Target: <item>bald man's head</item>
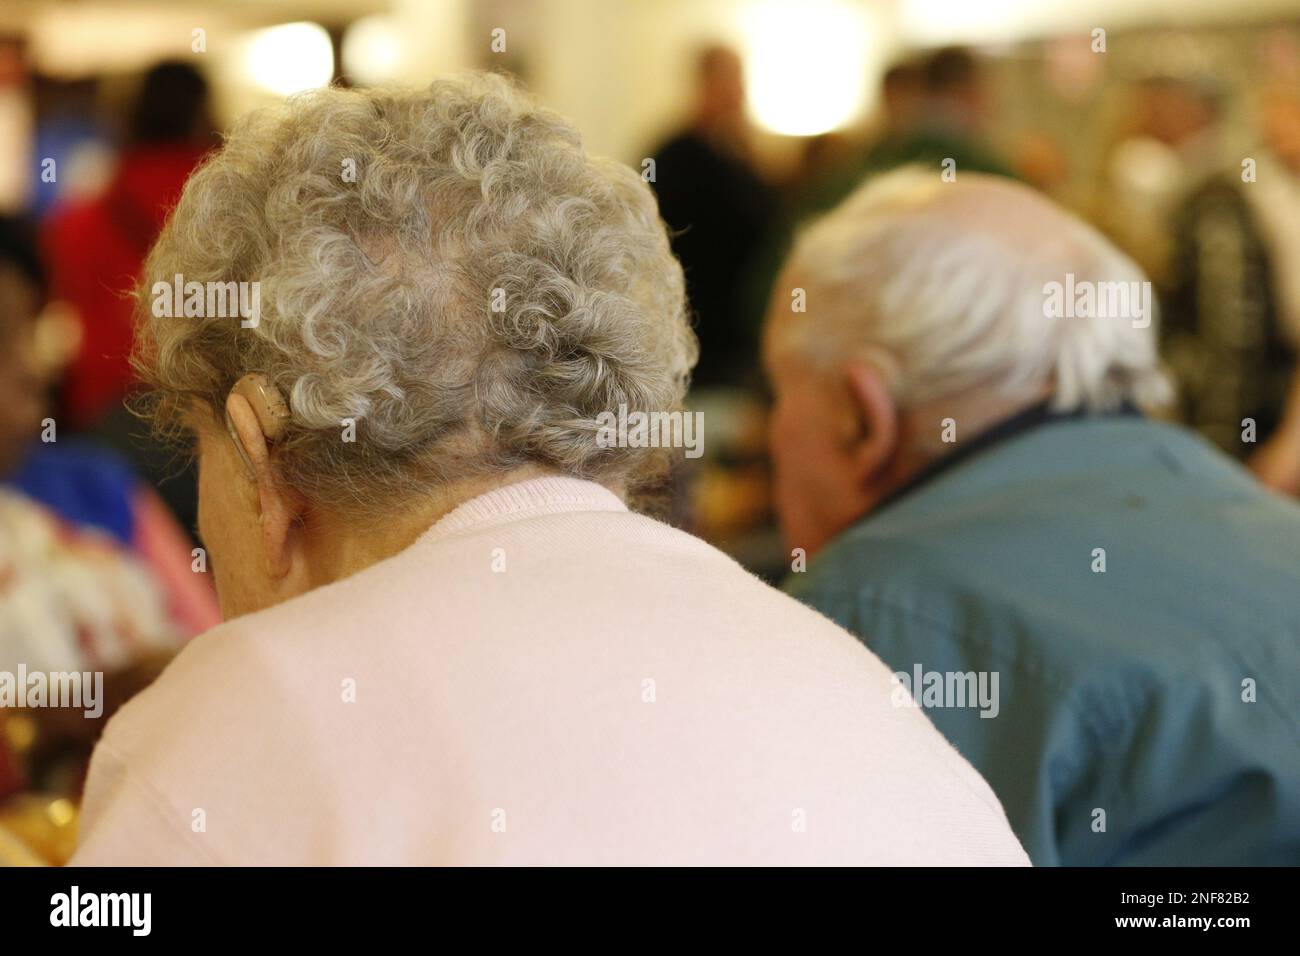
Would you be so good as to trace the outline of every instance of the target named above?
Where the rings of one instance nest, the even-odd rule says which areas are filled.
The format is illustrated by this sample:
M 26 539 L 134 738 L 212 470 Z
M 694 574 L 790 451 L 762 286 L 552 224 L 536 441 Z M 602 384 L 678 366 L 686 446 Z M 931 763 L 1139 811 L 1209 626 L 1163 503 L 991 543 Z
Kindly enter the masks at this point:
M 905 403 L 981 386 L 1002 391 L 1051 385 L 1058 407 L 1108 408 L 1126 401 L 1149 402 L 1165 394 L 1164 380 L 1155 366 L 1154 307 L 1143 271 L 1096 230 L 1030 188 L 1000 177 L 958 171 L 955 181 L 945 181 L 939 172 L 910 167 L 874 179 L 800 235 L 787 268 L 806 284 L 807 314 L 792 313 L 775 301 L 770 331 L 779 343 L 790 340 L 813 356 L 839 356 L 847 350 L 872 352 L 887 370 L 891 390 Z
M 1058 409 L 1107 410 L 1127 403 L 1150 405 L 1165 400 L 1169 388 L 1157 365 L 1151 287 L 1138 267 L 1093 229 L 1033 191 L 1010 180 L 962 172 L 946 182 L 937 170 L 910 168 L 876 178 L 800 235 L 770 304 L 764 353 L 776 396 L 771 441 L 777 476 L 777 504 L 789 539 L 811 552 L 945 450 L 938 423 L 951 419 L 967 438 L 1035 402 L 1048 402 Z

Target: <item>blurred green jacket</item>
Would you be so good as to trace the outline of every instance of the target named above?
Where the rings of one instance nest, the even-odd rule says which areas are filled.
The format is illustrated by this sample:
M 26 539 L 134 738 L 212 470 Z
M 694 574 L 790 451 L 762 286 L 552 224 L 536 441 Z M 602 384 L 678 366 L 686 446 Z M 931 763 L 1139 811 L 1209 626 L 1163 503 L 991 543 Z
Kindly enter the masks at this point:
M 988 780 L 1035 865 L 1219 865 L 1300 864 L 1300 508 L 1264 490 L 1240 467 L 1187 430 L 1129 415 L 1061 418 L 1039 407 L 968 443 L 831 543 L 786 584 L 787 591 L 850 629 L 896 673 L 904 702 L 910 689 L 938 728 Z M 981 676 L 996 693 L 991 707 L 955 692 Z

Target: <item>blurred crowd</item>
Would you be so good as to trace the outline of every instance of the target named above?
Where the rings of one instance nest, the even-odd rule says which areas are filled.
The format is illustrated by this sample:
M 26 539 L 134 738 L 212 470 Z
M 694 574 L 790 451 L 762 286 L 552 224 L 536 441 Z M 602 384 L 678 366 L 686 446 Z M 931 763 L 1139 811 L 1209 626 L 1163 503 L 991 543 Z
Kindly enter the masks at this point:
M 166 447 L 140 427 L 130 412 L 132 319 L 128 295 L 150 246 L 188 175 L 215 141 L 207 111 L 207 85 L 198 71 L 185 63 L 163 63 L 147 72 L 123 132 L 116 168 L 102 192 L 54 204 L 39 221 L 11 216 L 0 217 L 0 333 L 2 345 L 0 470 L 0 669 L 105 673 L 106 711 L 94 720 L 58 709 L 0 709 L 0 795 L 9 798 L 10 825 L 54 860 L 70 851 L 68 797 L 76 797 L 91 749 L 104 722 L 120 703 L 151 681 L 186 639 L 219 622 L 218 606 L 192 539 L 197 489 L 182 450 Z
M 753 157 L 756 132 L 746 122 L 743 72 L 738 54 L 724 47 L 707 47 L 698 57 L 696 105 L 688 126 L 656 150 L 661 212 L 675 232 L 674 249 L 685 266 L 701 339 L 701 362 L 694 380 L 700 400 L 717 404 L 713 436 L 726 464 L 698 476 L 694 520 L 707 538 L 725 541 L 755 568 L 779 576 L 781 563 L 752 532 L 763 525 L 762 371 L 757 360 L 760 324 L 778 268 L 801 224 L 831 209 L 869 177 L 917 162 L 955 180 L 964 171 L 1008 176 L 1035 187 L 1090 220 L 1143 267 L 1155 288 L 1164 361 L 1175 379 L 1179 396 L 1168 414 L 1190 425 L 1253 470 L 1264 484 L 1292 497 L 1300 493 L 1300 383 L 1296 366 L 1300 319 L 1300 52 L 1289 35 L 1270 35 L 1271 56 L 1263 57 L 1249 93 L 1232 98 L 1223 84 L 1204 72 L 1154 73 L 1129 80 L 1117 98 L 1124 104 L 1102 149 L 1099 176 L 1084 190 L 1070 187 L 1071 145 L 1046 128 L 999 137 L 990 127 L 1002 105 L 989 62 L 972 49 L 946 48 L 905 58 L 883 71 L 876 119 L 865 129 L 810 138 L 797 162 L 774 176 Z M 1245 124 L 1245 150 L 1228 147 L 1225 128 Z
M 1104 147 L 1100 174 L 1086 191 L 1070 185 L 1071 147 L 1048 129 L 1027 129 L 1013 140 L 998 135 L 991 120 L 1003 108 L 992 62 L 979 50 L 948 48 L 918 52 L 889 65 L 880 79 L 877 113 L 866 127 L 801 140 L 786 163 L 771 163 L 747 117 L 744 64 L 737 51 L 717 43 L 700 50 L 694 64 L 694 97 L 683 126 L 653 145 L 648 177 L 684 268 L 701 351 L 688 406 L 704 410 L 709 430 L 704 460 L 686 463 L 672 500 L 673 518 L 772 581 L 789 568 L 775 528 L 765 437 L 770 399 L 760 358 L 760 328 L 779 267 L 804 222 L 838 204 L 866 179 L 904 165 L 921 164 L 944 176 L 986 172 L 1028 184 L 1085 216 L 1142 266 L 1156 289 L 1163 361 L 1175 379 L 1178 398 L 1168 414 L 1197 430 L 1283 495 L 1300 495 L 1300 68 L 1284 55 L 1262 60 L 1248 100 L 1204 71 L 1125 78 L 1124 109 Z M 219 615 L 195 531 L 196 489 L 187 453 L 148 432 L 133 416 L 132 303 L 127 294 L 186 179 L 217 141 L 204 75 L 189 63 L 165 61 L 140 76 L 132 105 L 104 137 L 116 151 L 111 175 L 91 194 L 37 192 L 34 207 L 0 219 L 0 666 L 107 672 L 109 705 L 100 721 L 61 720 L 58 711 L 0 711 L 0 822 L 49 862 L 66 857 L 72 809 L 94 738 L 116 704 L 151 679 L 185 640 L 215 624 Z M 79 116 L 41 115 L 43 142 L 56 141 Z M 1223 130 L 1247 125 L 1248 151 L 1228 150 Z

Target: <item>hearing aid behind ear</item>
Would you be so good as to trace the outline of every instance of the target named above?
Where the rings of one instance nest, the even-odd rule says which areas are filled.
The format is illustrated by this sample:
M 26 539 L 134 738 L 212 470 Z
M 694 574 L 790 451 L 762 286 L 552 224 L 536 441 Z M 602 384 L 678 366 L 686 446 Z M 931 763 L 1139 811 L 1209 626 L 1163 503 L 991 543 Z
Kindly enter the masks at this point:
M 231 389 L 230 394 L 242 396 L 252 409 L 268 442 L 272 443 L 282 435 L 291 416 L 287 402 L 265 374 L 254 372 L 242 376 Z M 241 458 L 251 474 L 256 472 L 227 410 L 225 415 L 227 428 Z

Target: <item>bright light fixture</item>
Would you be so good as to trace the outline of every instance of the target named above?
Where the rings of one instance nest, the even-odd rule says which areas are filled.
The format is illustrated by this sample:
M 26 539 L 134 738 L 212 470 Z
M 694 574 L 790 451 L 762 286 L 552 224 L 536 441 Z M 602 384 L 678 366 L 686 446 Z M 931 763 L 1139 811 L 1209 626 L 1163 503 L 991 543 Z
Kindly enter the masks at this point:
M 327 31 L 319 24 L 308 22 L 295 22 L 260 30 L 251 36 L 246 46 L 244 59 L 246 72 L 257 85 L 273 93 L 285 95 L 327 85 L 332 78 L 334 66 L 333 46 Z
M 398 77 L 403 62 L 403 47 L 401 35 L 392 17 L 374 15 L 359 19 L 350 25 L 343 36 L 341 55 L 345 75 L 361 84 L 372 85 L 394 80 Z
M 775 132 L 787 135 L 810 136 L 832 131 L 855 119 L 865 105 L 868 77 L 869 22 L 860 7 L 838 0 L 767 0 L 747 8 L 742 13 L 745 40 L 747 93 L 750 112 L 759 124 Z

